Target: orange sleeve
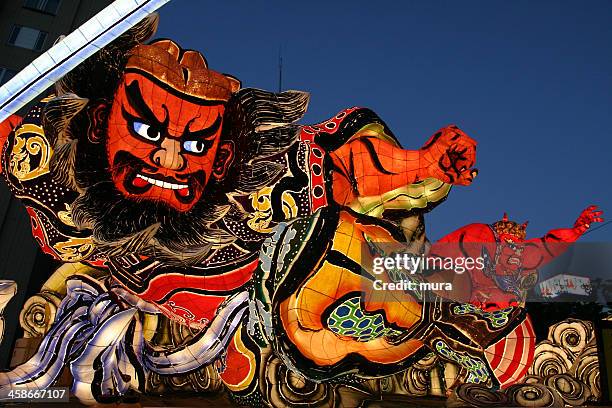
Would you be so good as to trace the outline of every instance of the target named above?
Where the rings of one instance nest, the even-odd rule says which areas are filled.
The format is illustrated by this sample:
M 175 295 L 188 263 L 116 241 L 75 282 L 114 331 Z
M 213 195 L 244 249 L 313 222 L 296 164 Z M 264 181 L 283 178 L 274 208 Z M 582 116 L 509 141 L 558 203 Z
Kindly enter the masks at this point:
M 0 123 L 0 152 L 2 152 L 2 149 L 12 131 L 17 127 L 22 120 L 22 117 L 18 115 L 11 115 L 8 119 Z M 2 166 L 0 166 L 0 175 L 2 172 Z M 1 162 L 1 156 L 0 159 Z

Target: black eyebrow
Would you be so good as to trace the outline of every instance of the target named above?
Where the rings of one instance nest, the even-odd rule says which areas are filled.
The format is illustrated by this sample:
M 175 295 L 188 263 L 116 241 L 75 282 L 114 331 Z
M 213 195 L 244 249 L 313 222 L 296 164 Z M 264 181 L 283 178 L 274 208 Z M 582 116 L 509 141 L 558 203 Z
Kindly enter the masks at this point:
M 206 139 L 212 136 L 217 132 L 221 125 L 222 120 L 221 115 L 218 114 L 216 119 L 214 123 L 209 127 L 198 131 L 192 132 L 188 131 L 190 126 L 197 118 L 195 118 L 189 121 L 186 126 L 183 134 L 183 138 L 191 140 L 194 139 Z
M 138 85 L 138 81 L 135 80 L 126 87 L 126 95 L 129 103 L 137 112 L 140 115 L 146 120 L 155 125 L 159 128 L 167 128 L 169 118 L 168 109 L 164 106 L 166 113 L 166 117 L 164 122 L 160 122 L 145 102 Z

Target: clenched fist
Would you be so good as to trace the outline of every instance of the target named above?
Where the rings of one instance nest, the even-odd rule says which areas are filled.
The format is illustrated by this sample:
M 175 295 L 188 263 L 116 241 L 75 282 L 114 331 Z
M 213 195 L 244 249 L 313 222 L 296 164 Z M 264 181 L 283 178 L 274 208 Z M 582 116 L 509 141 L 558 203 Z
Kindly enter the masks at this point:
M 432 136 L 428 141 L 421 149 L 424 153 L 423 157 L 426 161 L 429 172 L 431 176 L 447 183 L 458 185 L 470 185 L 478 173 L 477 169 L 473 168 L 476 160 L 476 148 L 477 142 L 471 138 L 456 126 L 451 125 L 442 129 Z

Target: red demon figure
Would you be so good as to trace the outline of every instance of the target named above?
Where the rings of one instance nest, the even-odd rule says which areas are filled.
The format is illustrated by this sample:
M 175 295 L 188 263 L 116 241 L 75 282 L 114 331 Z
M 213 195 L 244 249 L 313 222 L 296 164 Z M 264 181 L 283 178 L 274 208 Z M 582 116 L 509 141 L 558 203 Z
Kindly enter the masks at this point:
M 449 258 L 481 258 L 465 271 L 448 271 L 430 276 L 433 281 L 441 280 L 442 276 L 454 282 L 453 291 L 443 294 L 448 298 L 472 303 L 484 309 L 497 309 L 524 303 L 526 292 L 537 283 L 537 270 L 560 255 L 567 249 L 569 244 L 579 239 L 594 222 L 603 222 L 602 213 L 596 206 L 590 206 L 581 213 L 572 228 L 563 228 L 551 230 L 541 238 L 526 239 L 527 222 L 520 224 L 509 220 L 505 213 L 503 219 L 492 224 L 470 224 L 447 235 L 433 245 L 430 252 L 430 257 Z

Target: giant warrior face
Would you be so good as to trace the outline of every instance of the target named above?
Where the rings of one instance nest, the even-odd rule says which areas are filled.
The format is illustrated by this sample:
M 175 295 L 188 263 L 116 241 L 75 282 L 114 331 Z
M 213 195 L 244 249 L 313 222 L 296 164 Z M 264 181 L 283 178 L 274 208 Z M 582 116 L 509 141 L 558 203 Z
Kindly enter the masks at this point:
M 109 166 L 115 186 L 126 198 L 138 201 L 148 200 L 163 204 L 181 212 L 189 211 L 203 196 L 206 185 L 213 178 L 219 179 L 224 176 L 234 156 L 233 144 L 221 140 L 225 104 L 240 85 L 237 80 L 208 69 L 204 57 L 196 51 L 184 51 L 171 40 L 161 40 L 148 45 L 137 46 L 132 52 L 108 115 L 106 146 Z

